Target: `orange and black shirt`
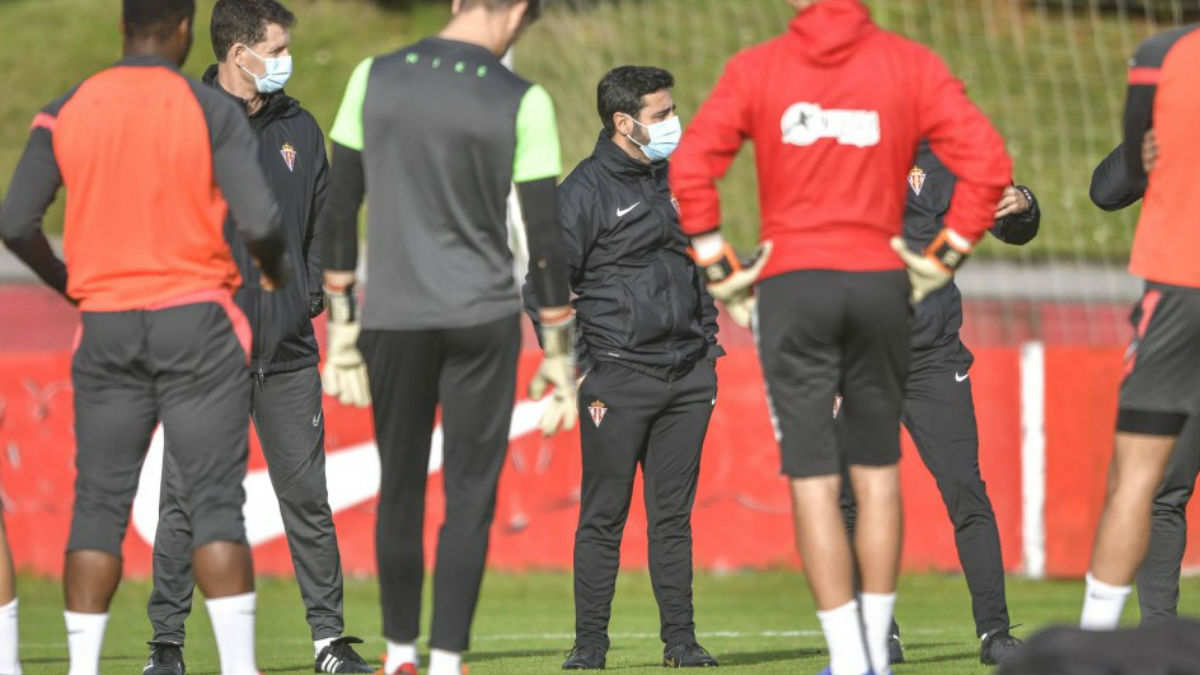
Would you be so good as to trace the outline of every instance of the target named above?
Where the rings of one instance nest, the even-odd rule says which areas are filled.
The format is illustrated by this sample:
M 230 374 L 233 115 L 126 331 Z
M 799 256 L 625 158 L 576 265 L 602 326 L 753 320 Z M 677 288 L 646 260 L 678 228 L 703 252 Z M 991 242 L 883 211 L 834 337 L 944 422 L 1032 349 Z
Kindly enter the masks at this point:
M 1155 35 L 1141 44 L 1131 62 L 1128 97 L 1125 110 L 1123 156 L 1127 179 L 1132 185 L 1146 184 L 1144 200 L 1131 255 L 1130 272 L 1147 280 L 1167 284 L 1200 288 L 1200 192 L 1200 144 L 1196 140 L 1196 120 L 1200 118 L 1200 32 L 1194 24 Z M 1159 159 L 1153 172 L 1147 177 L 1143 169 L 1141 153 L 1144 133 L 1154 127 L 1159 147 Z
M 147 308 L 201 291 L 236 288 L 242 281 L 222 228 L 230 209 L 248 246 L 268 272 L 277 268 L 282 250 L 278 208 L 257 161 L 257 140 L 242 109 L 228 97 L 180 73 L 173 63 L 155 56 L 134 55 L 89 78 L 39 112 L 32 121 L 30 137 L 0 212 L 0 233 L 6 245 L 50 285 L 74 300 L 85 311 L 120 311 Z M 43 214 L 63 185 L 66 189 L 64 239 L 65 266 L 51 250 L 42 231 Z

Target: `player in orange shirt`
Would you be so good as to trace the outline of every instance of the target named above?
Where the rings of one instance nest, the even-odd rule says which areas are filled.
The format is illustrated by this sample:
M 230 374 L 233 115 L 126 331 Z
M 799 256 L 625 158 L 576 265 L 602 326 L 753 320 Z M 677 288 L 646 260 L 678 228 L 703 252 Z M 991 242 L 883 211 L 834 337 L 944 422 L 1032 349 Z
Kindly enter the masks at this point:
M 1200 145 L 1195 142 L 1194 122 L 1200 112 L 1200 34 L 1193 25 L 1161 33 L 1145 41 L 1132 59 L 1124 124 L 1123 167 L 1135 192 L 1145 188 L 1144 202 L 1134 242 L 1129 271 L 1146 280 L 1146 291 L 1131 315 L 1135 336 L 1126 354 L 1125 375 L 1120 390 L 1114 454 L 1110 467 L 1107 496 L 1095 542 L 1081 618 L 1083 629 L 1115 630 L 1138 569 L 1146 555 L 1151 529 L 1151 507 L 1177 440 L 1186 422 L 1200 411 L 1200 247 L 1200 231 L 1194 226 L 1200 215 L 1200 191 L 1195 190 L 1200 174 Z M 1152 173 L 1147 177 L 1142 157 L 1144 134 L 1153 126 L 1160 152 Z
M 72 362 L 77 469 L 74 509 L 64 569 L 65 612 L 71 675 L 97 675 L 110 602 L 122 575 L 121 549 L 141 468 L 155 426 L 163 422 L 169 456 L 180 470 L 193 533 L 192 563 L 197 581 L 206 596 L 224 675 L 257 675 L 254 647 L 255 594 L 252 561 L 242 521 L 247 448 L 249 326 L 231 298 L 241 279 L 222 229 L 230 209 L 269 286 L 281 285 L 287 268 L 276 205 L 257 161 L 257 142 L 241 108 L 224 95 L 178 72 L 192 45 L 193 0 L 123 0 L 124 59 L 91 77 L 35 115 L 29 140 L 0 213 L 0 234 L 7 246 L 49 284 L 81 307 L 82 328 Z M 50 248 L 41 227 L 45 211 L 63 185 L 67 193 L 64 233 L 65 265 Z

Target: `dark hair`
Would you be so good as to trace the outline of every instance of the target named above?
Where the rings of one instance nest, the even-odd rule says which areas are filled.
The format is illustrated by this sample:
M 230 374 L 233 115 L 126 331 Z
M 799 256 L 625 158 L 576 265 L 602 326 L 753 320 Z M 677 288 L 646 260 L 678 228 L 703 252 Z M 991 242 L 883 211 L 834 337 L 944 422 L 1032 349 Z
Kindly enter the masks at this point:
M 671 73 L 661 68 L 641 66 L 621 66 L 608 72 L 599 83 L 597 93 L 597 108 L 605 130 L 612 137 L 616 132 L 613 116 L 619 112 L 627 114 L 636 119 L 644 107 L 643 96 L 674 87 L 675 81 Z
M 194 20 L 195 10 L 194 0 L 123 0 L 122 18 L 127 39 L 154 37 L 165 38 L 185 19 Z
M 462 10 L 467 10 L 477 6 L 483 6 L 490 10 L 504 9 L 511 7 L 522 0 L 463 0 L 461 7 Z M 526 20 L 530 22 L 537 20 L 540 16 L 545 0 L 528 0 L 528 8 L 526 14 Z
M 214 52 L 218 61 L 223 63 L 233 45 L 240 43 L 250 46 L 265 40 L 267 26 L 277 24 L 286 29 L 294 25 L 296 18 L 294 14 L 276 0 L 218 0 L 213 11 L 210 26 L 211 39 Z

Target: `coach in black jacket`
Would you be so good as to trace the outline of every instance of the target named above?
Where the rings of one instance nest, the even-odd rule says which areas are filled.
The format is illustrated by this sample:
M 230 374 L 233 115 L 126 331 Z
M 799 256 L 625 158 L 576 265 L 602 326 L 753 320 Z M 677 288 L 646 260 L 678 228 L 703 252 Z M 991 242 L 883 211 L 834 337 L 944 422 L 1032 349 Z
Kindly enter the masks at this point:
M 245 384 L 253 388 L 251 411 L 276 495 L 314 643 L 316 671 L 357 674 L 374 672 L 350 647 L 358 639 L 343 636 L 343 596 L 340 554 L 326 488 L 324 430 L 318 348 L 311 321 L 323 308 L 318 217 L 325 204 L 328 175 L 324 137 L 315 119 L 281 88 L 290 73 L 289 32 L 295 16 L 275 0 L 220 0 L 214 8 L 211 24 L 213 46 L 220 62 L 207 69 L 202 81 L 242 103 L 259 140 L 258 159 L 280 208 L 285 245 L 291 264 L 291 284 L 271 292 L 262 286 L 263 277 L 246 251 L 232 218 L 224 226 L 243 281 L 234 298 L 252 326 L 251 378 Z M 154 586 L 148 608 L 154 632 L 151 656 L 143 675 L 183 675 L 182 656 L 184 621 L 190 612 L 194 582 L 190 567 L 191 534 L 181 498 L 184 489 L 170 460 L 164 462 L 160 512 L 154 551 Z
M 679 123 L 670 91 L 675 82 L 668 72 L 655 68 L 626 66 L 608 73 L 598 87 L 598 108 L 605 128 L 592 155 L 577 167 L 558 189 L 559 209 L 578 324 L 577 355 L 582 382 L 579 389 L 583 470 L 580 518 L 575 543 L 576 644 L 563 669 L 603 668 L 609 643 L 607 631 L 619 560 L 619 548 L 638 464 L 643 465 L 644 496 L 649 523 L 649 556 L 651 579 L 660 612 L 665 665 L 677 667 L 716 665 L 716 661 L 696 643 L 692 601 L 691 514 L 698 480 L 701 449 L 716 398 L 715 359 L 724 353 L 716 341 L 716 309 L 687 247 L 667 181 L 668 157 L 679 137 Z M 524 288 L 527 310 L 536 323 L 538 302 L 528 282 Z
M 912 321 L 912 366 L 908 377 L 902 418 L 926 466 L 934 476 L 955 529 L 956 545 L 972 599 L 976 633 L 981 639 L 980 661 L 994 665 L 1021 643 L 1010 634 L 1003 564 L 995 516 L 980 473 L 978 459 L 978 435 L 969 372 L 974 357 L 958 335 L 962 324 L 962 296 L 954 281 L 927 296 L 914 310 Z M 912 250 L 923 250 L 941 230 L 955 189 L 956 179 L 934 154 L 926 141 L 921 143 L 915 165 L 908 175 L 909 188 L 903 235 Z M 1023 245 L 1037 236 L 1041 215 L 1035 195 L 1025 186 L 1008 187 L 998 207 L 992 235 L 1008 244 Z M 904 662 L 897 627 L 893 625 L 891 663 Z M 843 505 L 848 522 L 853 528 L 854 506 L 852 493 L 843 491 Z

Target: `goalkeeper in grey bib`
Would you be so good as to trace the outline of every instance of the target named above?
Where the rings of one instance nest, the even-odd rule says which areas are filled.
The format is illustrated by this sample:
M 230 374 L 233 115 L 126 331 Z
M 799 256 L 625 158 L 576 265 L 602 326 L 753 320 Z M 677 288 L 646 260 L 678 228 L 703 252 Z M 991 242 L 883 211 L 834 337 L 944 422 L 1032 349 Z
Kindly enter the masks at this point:
M 424 561 L 423 541 L 425 489 L 436 407 L 442 405 L 446 516 L 439 535 L 433 586 L 430 675 L 459 675 L 481 584 L 500 471 L 506 456 L 520 346 L 521 303 L 507 241 L 507 197 L 515 184 L 527 229 L 532 282 L 545 302 L 540 317 L 545 357 L 531 389 L 535 397 L 554 387 L 542 428 L 548 434 L 575 426 L 572 316 L 554 192 L 561 165 L 554 108 L 547 92 L 512 73 L 498 60 L 539 15 L 541 0 L 455 0 L 453 19 L 440 34 L 361 63 L 353 72 L 334 125 L 325 282 L 330 311 L 325 387 L 343 402 L 363 406 L 372 402 L 382 473 L 378 509 L 377 552 L 384 635 L 387 640 L 386 675 L 416 673 Z M 368 261 L 370 276 L 360 317 L 354 287 L 358 245 L 357 215 L 365 194 L 369 204 Z

